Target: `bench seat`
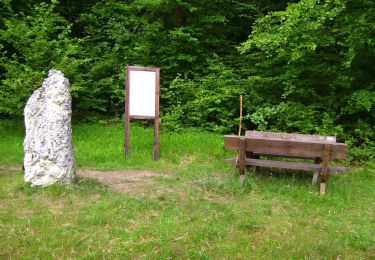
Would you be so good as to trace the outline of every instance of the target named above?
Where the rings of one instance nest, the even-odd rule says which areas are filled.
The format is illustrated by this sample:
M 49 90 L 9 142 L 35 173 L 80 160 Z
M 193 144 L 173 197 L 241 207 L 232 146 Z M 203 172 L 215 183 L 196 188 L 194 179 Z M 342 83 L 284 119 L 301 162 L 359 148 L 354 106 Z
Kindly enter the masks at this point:
M 319 164 L 305 163 L 297 162 L 289 162 L 269 160 L 257 159 L 253 159 L 247 158 L 246 157 L 245 162 L 247 166 L 255 166 L 262 167 L 277 168 L 297 170 L 316 171 L 321 171 L 323 167 L 323 165 Z M 345 167 L 341 166 L 328 166 L 328 174 L 341 174 L 345 172 Z M 228 158 L 226 161 L 231 164 L 235 165 L 238 160 L 236 157 L 231 157 L 233 158 Z

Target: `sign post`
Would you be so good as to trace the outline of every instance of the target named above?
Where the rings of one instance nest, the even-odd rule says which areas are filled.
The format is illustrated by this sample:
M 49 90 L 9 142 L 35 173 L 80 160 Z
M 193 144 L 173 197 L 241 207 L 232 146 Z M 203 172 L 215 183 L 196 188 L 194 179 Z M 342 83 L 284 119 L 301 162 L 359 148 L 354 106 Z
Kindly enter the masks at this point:
M 125 156 L 129 155 L 130 122 L 132 119 L 145 120 L 154 120 L 154 136 L 153 159 L 158 161 L 159 157 L 159 149 L 158 145 L 159 141 L 159 101 L 160 79 L 160 68 L 153 68 L 129 66 L 126 69 L 126 86 L 125 109 L 125 144 L 124 150 Z

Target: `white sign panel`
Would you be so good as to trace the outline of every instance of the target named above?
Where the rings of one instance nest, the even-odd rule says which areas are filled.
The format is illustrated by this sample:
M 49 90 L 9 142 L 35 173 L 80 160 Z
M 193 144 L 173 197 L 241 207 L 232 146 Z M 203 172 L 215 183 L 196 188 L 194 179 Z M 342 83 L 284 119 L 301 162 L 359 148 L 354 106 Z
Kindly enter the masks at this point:
M 144 116 L 155 117 L 155 113 L 156 111 L 155 106 L 156 84 L 156 72 L 152 71 L 144 71 L 130 70 L 129 81 L 129 116 Z

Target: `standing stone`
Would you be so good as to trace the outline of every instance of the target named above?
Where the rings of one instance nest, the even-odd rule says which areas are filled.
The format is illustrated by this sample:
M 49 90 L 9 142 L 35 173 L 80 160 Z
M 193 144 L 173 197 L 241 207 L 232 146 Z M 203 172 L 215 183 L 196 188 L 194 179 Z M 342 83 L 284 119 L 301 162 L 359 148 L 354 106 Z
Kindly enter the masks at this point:
M 24 150 L 25 154 L 24 161 L 25 181 L 33 186 L 47 186 L 57 182 L 64 183 L 72 183 L 75 178 L 75 163 L 74 152 L 71 135 L 72 132 L 71 127 L 71 98 L 69 81 L 64 76 L 61 71 L 55 70 L 50 70 L 48 76 L 44 81 L 41 87 L 34 91 L 33 95 L 29 98 L 24 111 L 25 119 L 26 134 L 24 142 Z

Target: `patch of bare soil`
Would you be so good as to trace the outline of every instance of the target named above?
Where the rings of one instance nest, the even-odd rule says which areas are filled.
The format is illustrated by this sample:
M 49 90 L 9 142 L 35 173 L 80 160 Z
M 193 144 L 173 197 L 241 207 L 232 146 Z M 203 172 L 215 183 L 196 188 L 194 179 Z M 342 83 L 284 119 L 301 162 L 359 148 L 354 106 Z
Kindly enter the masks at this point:
M 111 188 L 119 192 L 131 194 L 136 195 L 144 195 L 149 193 L 155 188 L 154 185 L 158 178 L 168 178 L 168 176 L 163 174 L 158 173 L 149 171 L 129 170 L 113 171 L 109 171 L 105 172 L 85 169 L 80 169 L 76 172 L 79 177 L 88 178 L 94 179 L 109 186 Z
M 22 165 L 18 166 L 12 165 L 0 165 L 0 171 L 18 172 L 21 172 L 22 170 Z

